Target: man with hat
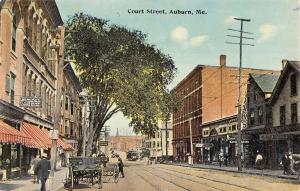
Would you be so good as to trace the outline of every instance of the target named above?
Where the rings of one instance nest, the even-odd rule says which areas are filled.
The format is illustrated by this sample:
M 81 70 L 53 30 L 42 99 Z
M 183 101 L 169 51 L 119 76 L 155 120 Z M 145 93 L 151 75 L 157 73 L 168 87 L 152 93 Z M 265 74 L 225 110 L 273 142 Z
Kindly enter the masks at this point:
M 51 165 L 49 160 L 47 160 L 47 155 L 46 153 L 42 153 L 42 158 L 38 163 L 35 169 L 35 171 L 37 175 L 41 182 L 41 191 L 46 191 L 46 182 L 49 176 L 49 172 L 51 169 Z

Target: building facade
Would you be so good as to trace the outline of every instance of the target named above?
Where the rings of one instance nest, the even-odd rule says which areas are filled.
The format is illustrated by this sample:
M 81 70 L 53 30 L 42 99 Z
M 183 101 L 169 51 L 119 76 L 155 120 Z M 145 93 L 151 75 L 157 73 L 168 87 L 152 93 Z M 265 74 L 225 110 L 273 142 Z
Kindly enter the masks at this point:
M 274 88 L 279 77 L 280 72 L 273 71 L 273 74 L 249 74 L 246 98 L 248 99 L 246 104 L 247 110 L 247 128 L 243 129 L 243 137 L 247 137 L 248 142 L 245 146 L 247 150 L 244 154 L 245 166 L 253 167 L 255 163 L 255 158 L 258 151 L 266 160 L 264 161 L 269 161 L 270 156 L 268 156 L 267 151 L 272 146 L 267 143 L 259 139 L 259 135 L 267 133 L 272 125 L 272 109 L 268 102 L 272 94 Z M 267 166 L 271 166 L 271 164 L 264 164 Z
M 82 130 L 82 105 L 80 99 L 80 94 L 82 91 L 79 81 L 70 63 L 65 63 L 64 73 L 63 77 L 63 85 L 61 99 L 61 116 L 60 135 L 66 143 L 70 144 L 75 148 L 75 152 L 79 151 L 78 150 L 78 141 L 83 137 Z
M 300 146 L 299 119 L 300 115 L 299 110 L 299 104 L 300 98 L 299 94 L 300 84 L 300 61 L 290 61 L 284 60 L 283 63 L 284 67 L 278 80 L 276 84 L 272 95 L 269 102 L 272 108 L 272 126 L 267 134 L 262 134 L 258 137 L 263 141 L 269 142 L 270 147 L 268 150 L 268 155 L 270 156 L 267 162 L 272 163 L 271 167 L 278 168 L 282 157 L 285 153 L 290 152 L 300 154 Z
M 218 131 L 213 130 L 214 126 L 208 127 L 207 124 L 213 123 L 215 120 L 217 122 L 222 119 L 226 120 L 227 117 L 237 115 L 238 83 L 238 68 L 229 66 L 226 65 L 226 55 L 221 55 L 220 57 L 219 66 L 199 65 L 177 85 L 174 89 L 177 94 L 182 96 L 183 102 L 182 106 L 178 111 L 173 114 L 173 124 L 174 138 L 173 142 L 174 156 L 180 161 L 187 161 L 192 149 L 193 157 L 194 161 L 198 161 L 206 157 L 201 156 L 201 147 L 205 146 L 200 144 L 204 141 L 201 141 L 204 133 Z M 247 75 L 250 73 L 259 73 L 263 74 L 273 72 L 269 70 L 265 70 L 248 68 L 242 68 L 242 75 Z M 247 78 L 242 78 L 241 91 L 241 100 L 244 100 L 247 88 Z M 223 134 L 226 133 L 229 128 L 225 128 L 226 132 L 222 132 L 218 138 L 223 137 Z M 206 124 L 204 132 L 202 124 Z M 193 145 L 191 148 L 191 136 Z M 234 139 L 230 141 L 234 143 Z
M 0 138 L 0 167 L 9 171 L 9 175 L 19 174 L 22 172 L 27 172 L 31 157 L 38 153 L 45 152 L 50 155 L 51 140 L 49 136 L 49 131 L 53 129 L 54 123 L 54 111 L 55 105 L 57 84 L 62 82 L 57 81 L 59 57 L 63 57 L 61 48 L 63 44 L 63 23 L 55 1 L 36 1 L 32 0 L 22 1 L 11 1 L 5 0 L 1 2 L 0 23 L 0 85 L 0 112 L 1 130 L 8 129 L 6 136 L 10 139 Z M 33 107 L 26 106 L 26 98 L 33 100 L 37 100 L 37 105 Z M 17 135 L 24 137 L 25 141 L 18 141 Z M 58 146 L 68 147 L 62 141 Z
M 158 123 L 158 128 L 155 132 L 153 136 L 147 135 L 143 136 L 143 148 L 146 148 L 150 153 L 150 157 L 153 158 L 172 158 L 173 156 L 173 150 L 172 141 L 173 137 L 172 126 L 172 122 L 168 120 L 167 125 L 165 121 L 159 120 Z

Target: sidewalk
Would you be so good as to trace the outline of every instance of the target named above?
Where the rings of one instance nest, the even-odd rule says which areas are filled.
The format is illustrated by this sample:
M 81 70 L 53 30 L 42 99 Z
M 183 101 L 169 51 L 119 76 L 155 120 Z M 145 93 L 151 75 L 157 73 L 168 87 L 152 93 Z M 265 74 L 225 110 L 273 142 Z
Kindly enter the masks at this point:
M 40 189 L 41 184 L 33 184 L 33 178 L 29 176 L 25 177 L 17 178 L 10 180 L 4 181 L 0 181 L 0 191 L 39 191 Z M 53 184 L 53 188 L 51 191 L 57 191 L 63 187 L 63 182 L 64 182 L 67 170 L 67 168 L 60 168 L 55 171 Z M 49 188 L 47 191 L 50 191 Z
M 265 169 L 261 170 L 249 168 L 243 168 L 241 172 L 238 171 L 237 167 L 233 166 L 224 166 L 220 167 L 216 165 L 210 165 L 198 164 L 190 165 L 186 163 L 163 163 L 169 165 L 174 165 L 187 167 L 196 168 L 207 169 L 218 170 L 222 171 L 238 173 L 242 173 L 254 175 L 268 176 L 272 177 L 281 178 L 285 179 L 298 180 L 298 175 L 283 175 L 283 171 L 281 170 L 275 170 Z

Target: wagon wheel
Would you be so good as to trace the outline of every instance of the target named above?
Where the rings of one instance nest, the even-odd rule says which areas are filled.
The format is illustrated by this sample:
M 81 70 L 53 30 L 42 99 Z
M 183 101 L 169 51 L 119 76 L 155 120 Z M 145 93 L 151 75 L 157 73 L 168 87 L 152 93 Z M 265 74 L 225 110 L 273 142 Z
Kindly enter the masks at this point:
M 113 173 L 114 183 L 117 183 L 119 179 L 119 171 L 117 166 L 115 166 L 113 170 Z

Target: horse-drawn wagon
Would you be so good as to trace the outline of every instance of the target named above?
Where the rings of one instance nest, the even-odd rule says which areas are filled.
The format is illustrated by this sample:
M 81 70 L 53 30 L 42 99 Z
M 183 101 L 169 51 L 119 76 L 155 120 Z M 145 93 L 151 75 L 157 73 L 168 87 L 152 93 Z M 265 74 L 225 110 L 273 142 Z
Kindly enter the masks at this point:
M 69 169 L 66 175 L 66 180 L 65 187 L 71 190 L 74 188 L 74 185 L 79 184 L 80 181 L 84 181 L 92 185 L 96 182 L 97 182 L 99 190 L 100 189 L 101 189 L 103 185 L 101 161 L 97 160 L 97 158 L 91 157 L 71 157 L 69 160 Z

